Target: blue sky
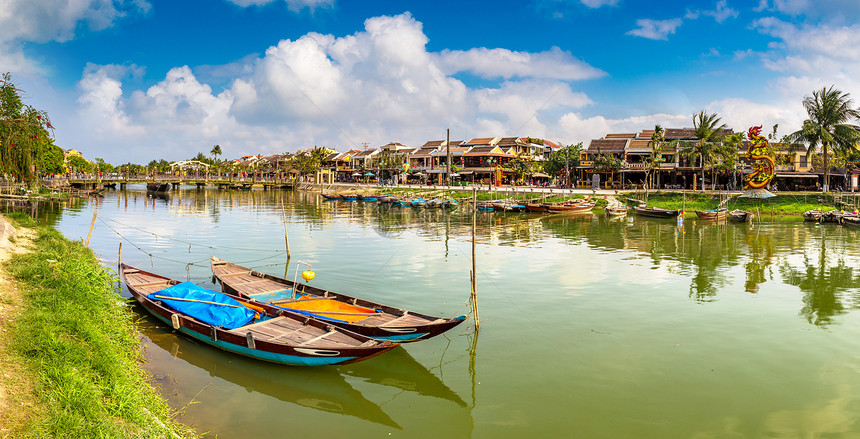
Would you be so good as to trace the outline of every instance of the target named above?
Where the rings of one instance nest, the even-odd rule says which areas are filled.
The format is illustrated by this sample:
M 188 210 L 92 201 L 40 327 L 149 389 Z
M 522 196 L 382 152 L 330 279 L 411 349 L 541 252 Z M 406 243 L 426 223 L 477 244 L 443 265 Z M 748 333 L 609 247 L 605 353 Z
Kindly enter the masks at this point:
M 860 81 L 855 79 L 860 63 L 860 1 L 833 0 L 824 4 L 813 0 L 728 0 L 647 2 L 627 0 L 414 1 L 258 0 L 4 0 L 0 12 L 0 71 L 10 71 L 29 103 L 50 113 L 58 145 L 113 162 L 186 159 L 220 144 L 227 159 L 246 154 L 274 154 L 314 146 L 331 147 L 341 151 L 367 144 L 372 147 L 395 141 L 416 146 L 444 136 L 447 127 L 456 139 L 515 135 L 541 137 L 565 144 L 588 141 L 609 132 L 633 132 L 660 124 L 666 127 L 692 127 L 692 114 L 702 110 L 718 113 L 731 128 L 779 124 L 782 135 L 799 127 L 805 115 L 800 101 L 815 88 L 833 85 L 857 97 Z

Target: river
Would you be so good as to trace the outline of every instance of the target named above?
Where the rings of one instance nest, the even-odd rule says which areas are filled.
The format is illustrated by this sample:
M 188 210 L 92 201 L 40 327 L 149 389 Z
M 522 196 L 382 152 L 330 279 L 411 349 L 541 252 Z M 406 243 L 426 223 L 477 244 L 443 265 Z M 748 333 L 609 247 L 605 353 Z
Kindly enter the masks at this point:
M 487 438 L 558 437 L 596 438 L 853 437 L 860 435 L 860 315 L 858 311 L 860 253 L 856 229 L 786 220 L 735 224 L 703 224 L 690 217 L 680 228 L 676 222 L 635 217 L 609 220 L 602 216 L 477 213 L 477 291 L 481 326 L 476 336 L 473 319 L 438 338 L 405 345 L 369 361 L 338 367 L 300 368 L 273 365 L 229 354 L 181 337 L 137 308 L 145 341 L 148 368 L 181 421 L 220 438 L 279 437 L 424 437 Z M 164 199 L 148 197 L 143 186 L 108 192 L 98 202 L 98 215 L 90 244 L 106 265 L 115 266 L 120 241 L 123 263 L 211 287 L 210 254 L 292 279 L 300 260 L 316 272 L 312 285 L 433 315 L 450 317 L 469 313 L 472 215 L 463 205 L 457 211 L 401 209 L 376 203 L 325 201 L 317 194 L 287 191 L 233 191 L 184 187 Z M 69 238 L 86 240 L 96 198 L 49 215 L 49 220 Z M 286 267 L 285 229 L 293 258 Z

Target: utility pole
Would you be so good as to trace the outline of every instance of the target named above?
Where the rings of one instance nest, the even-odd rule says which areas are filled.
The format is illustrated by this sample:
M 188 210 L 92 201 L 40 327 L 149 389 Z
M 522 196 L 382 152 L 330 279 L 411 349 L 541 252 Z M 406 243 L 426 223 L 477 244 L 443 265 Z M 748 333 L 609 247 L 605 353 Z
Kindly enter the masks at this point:
M 570 182 L 569 161 L 569 146 L 568 146 L 566 147 L 565 148 L 565 155 L 566 161 L 565 159 L 566 180 L 567 186 L 570 187 Z
M 450 138 L 450 129 L 446 129 L 446 138 L 447 160 L 447 184 L 449 187 L 452 185 L 451 166 L 451 161 Z

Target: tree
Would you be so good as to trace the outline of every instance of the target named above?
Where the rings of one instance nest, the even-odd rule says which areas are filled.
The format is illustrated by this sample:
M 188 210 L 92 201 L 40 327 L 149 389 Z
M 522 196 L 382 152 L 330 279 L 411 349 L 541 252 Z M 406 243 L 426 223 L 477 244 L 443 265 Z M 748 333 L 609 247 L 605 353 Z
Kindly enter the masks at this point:
M 103 158 L 96 158 L 95 163 L 96 171 L 103 173 L 109 173 L 114 172 L 114 166 L 110 164 L 105 162 Z
M 218 157 L 218 156 L 222 155 L 222 151 L 220 145 L 216 145 L 211 149 L 210 154 L 212 154 L 216 163 L 217 163 Z
M 559 149 L 551 154 L 548 160 L 544 162 L 544 172 L 550 175 L 557 175 L 562 174 L 565 178 L 565 183 L 570 184 L 570 169 L 579 166 L 580 160 L 580 154 L 584 145 L 581 142 L 574 145 L 569 145 Z
M 53 128 L 46 112 L 37 110 L 30 106 L 24 104 L 19 94 L 19 89 L 13 84 L 10 73 L 4 73 L 0 79 L 0 172 L 4 177 L 34 185 L 38 182 L 37 164 L 40 153 L 52 154 L 56 152 L 49 147 L 54 145 L 49 132 Z
M 848 93 L 844 93 L 832 87 L 813 91 L 812 95 L 807 95 L 802 102 L 809 118 L 804 121 L 801 129 L 790 134 L 786 138 L 790 143 L 799 142 L 807 144 L 807 157 L 811 157 L 820 145 L 824 170 L 824 178 L 823 191 L 827 192 L 829 188 L 830 154 L 834 152 L 843 156 L 850 155 L 850 151 L 856 148 L 855 146 L 860 139 L 860 127 L 846 122 L 860 118 L 860 110 L 853 108 L 853 102 Z
M 646 180 L 645 184 L 646 198 L 647 196 L 647 189 L 653 184 L 657 185 L 653 181 L 655 172 L 659 169 L 664 160 L 662 156 L 662 149 L 665 143 L 664 130 L 661 125 L 656 124 L 649 143 L 651 150 L 649 157 L 646 160 L 647 167 L 646 170 Z
M 532 173 L 534 168 L 535 162 L 528 158 L 518 157 L 511 160 L 505 164 L 505 167 L 514 171 L 515 176 L 518 181 L 523 179 L 527 175 Z
M 601 153 L 598 147 L 598 153 L 593 162 L 593 170 L 600 172 L 611 172 L 612 178 L 614 181 L 614 173 L 623 168 L 626 164 L 626 162 L 612 154 L 605 154 Z
M 723 146 L 721 142 L 725 136 L 726 125 L 720 123 L 721 119 L 714 113 L 708 114 L 703 110 L 693 116 L 694 133 L 698 140 L 694 142 L 684 141 L 678 141 L 679 148 L 677 154 L 687 157 L 692 161 L 699 158 L 701 165 L 702 191 L 705 190 L 704 180 L 705 170 L 708 165 L 713 165 L 715 159 L 722 153 Z
M 93 172 L 94 164 L 79 156 L 70 156 L 68 159 L 68 163 L 69 169 L 75 172 L 88 173 Z

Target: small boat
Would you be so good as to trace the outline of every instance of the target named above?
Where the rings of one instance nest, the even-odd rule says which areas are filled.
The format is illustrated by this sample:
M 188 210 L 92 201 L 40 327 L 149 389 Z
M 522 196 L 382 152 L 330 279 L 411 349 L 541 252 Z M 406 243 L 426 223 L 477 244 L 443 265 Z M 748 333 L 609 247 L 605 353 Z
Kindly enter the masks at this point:
M 832 210 L 821 214 L 821 218 L 820 219 L 821 223 L 832 223 L 841 224 L 844 216 L 843 212 L 839 210 Z
M 321 194 L 325 200 L 339 200 L 343 198 L 339 195 L 335 194 L 336 195 L 331 195 L 323 193 Z
M 541 203 L 526 203 L 525 206 L 526 211 L 531 212 L 544 212 L 542 213 L 548 212 L 548 207 L 545 205 Z
M 424 198 L 420 197 L 412 199 L 411 204 L 412 207 L 420 208 L 426 206 L 427 202 Z
M 134 298 L 151 314 L 181 333 L 198 341 L 230 352 L 253 358 L 286 365 L 314 366 L 352 363 L 374 357 L 395 347 L 397 343 L 375 340 L 296 313 L 259 302 L 251 303 L 245 299 L 231 297 L 223 293 L 202 288 L 190 282 L 182 282 L 122 264 L 120 264 L 120 275 Z
M 165 192 L 169 190 L 170 188 L 170 183 L 149 182 L 146 187 L 148 191 L 157 192 Z
M 116 188 L 116 183 L 105 183 L 102 185 L 106 188 L 110 188 L 112 189 Z
M 211 260 L 211 268 L 214 276 L 221 284 L 223 291 L 229 295 L 243 297 L 255 303 L 266 303 L 276 307 L 302 314 L 359 334 L 376 339 L 398 342 L 411 342 L 426 339 L 440 334 L 462 323 L 465 319 L 464 315 L 452 318 L 434 317 L 357 298 L 294 282 L 247 268 L 225 261 L 213 256 Z
M 727 212 L 727 208 L 712 209 L 714 210 L 700 211 L 696 210 L 695 212 L 700 220 L 715 221 L 722 221 L 726 219 Z
M 607 216 L 622 216 L 626 215 L 628 211 L 628 207 L 623 205 L 617 205 L 615 206 L 606 206 L 605 212 Z
M 341 199 L 349 201 L 358 201 L 360 198 L 360 196 L 356 194 L 340 194 Z
M 842 225 L 845 226 L 860 227 L 860 216 L 854 215 L 849 215 L 847 214 L 843 216 L 843 221 Z
M 749 222 L 754 218 L 754 214 L 747 211 L 736 209 L 728 212 L 728 217 L 730 221 L 735 222 Z
M 804 221 L 811 222 L 821 222 L 822 212 L 817 209 L 813 209 L 806 211 L 802 214 Z
M 453 198 L 448 198 L 443 201 L 443 203 L 442 207 L 453 209 L 457 208 L 459 204 L 459 201 Z
M 104 187 L 96 190 L 92 190 L 88 192 L 87 191 L 87 195 L 92 196 L 97 196 L 101 197 L 102 192 L 106 189 Z
M 374 202 L 378 201 L 378 197 L 373 195 L 360 195 L 360 200 L 364 202 Z
M 591 211 L 595 205 L 595 203 L 579 203 L 577 204 L 557 204 L 548 206 L 548 211 L 551 213 L 583 213 Z
M 639 215 L 648 217 L 661 218 L 676 218 L 680 214 L 680 210 L 675 210 L 659 208 L 654 208 L 634 206 L 633 208 L 635 212 Z

